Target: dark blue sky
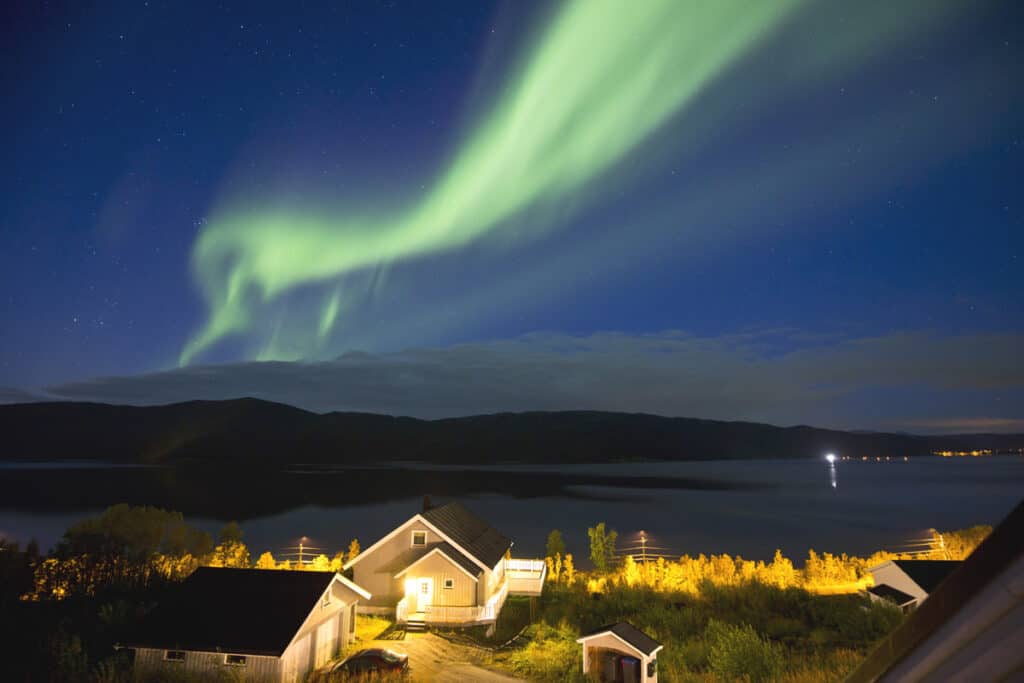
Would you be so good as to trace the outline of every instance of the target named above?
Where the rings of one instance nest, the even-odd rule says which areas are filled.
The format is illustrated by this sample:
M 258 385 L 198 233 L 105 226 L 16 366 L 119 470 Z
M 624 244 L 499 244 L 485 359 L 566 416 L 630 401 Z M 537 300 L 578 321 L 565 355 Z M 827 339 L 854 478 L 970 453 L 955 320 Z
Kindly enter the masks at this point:
M 572 39 L 570 4 L 461 2 L 313 3 L 282 11 L 279 3 L 8 3 L 1 11 L 5 190 L 0 196 L 0 384 L 12 400 L 23 394 L 145 402 L 252 394 L 328 409 L 372 409 L 432 416 L 501 409 L 592 407 L 835 426 L 931 430 L 1024 429 L 1024 380 L 1017 351 L 1024 336 L 1021 78 L 1019 3 L 908 2 L 899 16 L 884 3 L 794 2 L 785 16 L 761 17 L 757 39 L 744 38 L 687 95 L 676 95 L 659 120 L 643 124 L 676 83 L 691 79 L 706 55 L 718 56 L 746 15 L 743 4 L 708 25 L 709 42 L 658 58 L 659 79 L 647 90 L 632 90 L 652 57 L 616 52 L 615 26 L 602 24 L 539 82 L 542 96 L 515 135 L 483 135 L 482 159 L 501 160 L 488 196 L 443 229 L 477 231 L 470 240 L 432 234 L 433 242 L 395 254 L 372 240 L 403 222 L 428 232 L 413 207 L 445 192 L 442 180 L 532 79 L 530 64 L 548 66 L 546 49 Z M 528 192 L 549 156 L 520 153 L 560 108 L 568 110 L 564 139 L 632 97 L 636 106 L 584 146 L 588 169 L 561 186 L 572 164 Z M 222 296 L 248 255 L 311 262 L 308 274 L 290 264 L 289 280 L 268 296 L 280 269 L 245 276 L 244 323 L 191 347 L 224 305 Z M 344 374 L 356 351 L 366 352 L 388 397 Z M 229 235 L 228 224 L 250 231 L 224 255 L 204 259 L 199 237 Z M 354 266 L 316 267 L 317 254 L 345 249 L 364 254 Z M 332 387 L 302 390 L 312 362 L 339 374 Z M 516 384 L 527 368 L 557 367 L 560 377 Z M 290 250 L 312 218 L 321 247 Z M 409 366 L 434 382 L 425 394 L 407 389 Z M 487 208 L 514 194 L 515 206 L 482 227 Z M 628 137 L 630 143 L 598 164 L 596 151 Z M 269 361 L 291 380 L 264 377 L 257 361 Z M 550 149 L 552 164 L 577 154 L 567 145 Z M 460 396 L 435 410 L 430 391 Z M 442 354 L 428 374 L 417 363 L 428 353 Z M 681 24 L 691 21 L 687 2 L 675 9 Z M 257 220 L 273 213 L 265 243 Z M 196 367 L 226 373 L 214 382 Z M 664 387 L 641 378 L 671 376 Z

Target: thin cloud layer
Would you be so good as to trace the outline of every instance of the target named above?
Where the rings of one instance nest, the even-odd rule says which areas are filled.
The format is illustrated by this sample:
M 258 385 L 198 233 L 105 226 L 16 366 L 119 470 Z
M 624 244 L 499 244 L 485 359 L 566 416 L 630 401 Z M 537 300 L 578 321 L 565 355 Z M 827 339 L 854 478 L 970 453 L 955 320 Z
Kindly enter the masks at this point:
M 533 334 L 509 340 L 376 354 L 353 352 L 327 362 L 253 362 L 184 368 L 136 376 L 99 378 L 50 387 L 48 394 L 67 399 L 143 404 L 251 396 L 290 404 L 315 411 L 361 411 L 435 418 L 507 411 L 587 409 L 848 428 L 903 429 L 932 432 L 959 431 L 959 427 L 975 425 L 987 431 L 1019 430 L 1024 409 L 1024 372 L 1017 359 L 1023 335 L 1001 334 L 941 337 L 916 332 L 837 341 L 804 336 L 788 331 L 705 338 L 674 332 L 646 335 L 605 333 L 582 337 L 557 334 Z M 899 397 L 903 413 L 895 415 L 878 407 L 881 397 Z

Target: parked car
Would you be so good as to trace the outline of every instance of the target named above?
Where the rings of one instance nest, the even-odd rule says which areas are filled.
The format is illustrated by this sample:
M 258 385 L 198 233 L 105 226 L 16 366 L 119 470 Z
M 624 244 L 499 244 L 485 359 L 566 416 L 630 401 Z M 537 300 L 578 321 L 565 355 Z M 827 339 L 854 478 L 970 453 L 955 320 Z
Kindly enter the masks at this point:
M 381 673 L 400 674 L 407 674 L 409 670 L 408 655 L 383 648 L 374 648 L 359 651 L 334 666 L 331 672 L 339 672 L 349 675 L 361 676 Z

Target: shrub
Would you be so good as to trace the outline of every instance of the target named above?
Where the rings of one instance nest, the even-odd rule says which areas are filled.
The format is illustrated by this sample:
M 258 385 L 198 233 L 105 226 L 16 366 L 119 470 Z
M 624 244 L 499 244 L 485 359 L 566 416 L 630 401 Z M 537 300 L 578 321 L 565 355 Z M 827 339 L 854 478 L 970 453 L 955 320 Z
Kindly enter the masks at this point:
M 572 678 L 579 665 L 579 644 L 575 641 L 579 634 L 564 622 L 554 628 L 542 622 L 531 627 L 532 637 L 526 646 L 512 653 L 509 658 L 509 663 L 515 672 L 532 680 L 547 681 L 560 681 Z
M 729 624 L 712 619 L 708 624 L 705 633 L 709 648 L 708 655 L 709 668 L 718 676 L 727 680 L 742 679 L 745 674 L 752 681 L 766 681 L 778 676 L 783 669 L 784 657 L 780 647 L 765 639 L 747 624 L 737 625 Z

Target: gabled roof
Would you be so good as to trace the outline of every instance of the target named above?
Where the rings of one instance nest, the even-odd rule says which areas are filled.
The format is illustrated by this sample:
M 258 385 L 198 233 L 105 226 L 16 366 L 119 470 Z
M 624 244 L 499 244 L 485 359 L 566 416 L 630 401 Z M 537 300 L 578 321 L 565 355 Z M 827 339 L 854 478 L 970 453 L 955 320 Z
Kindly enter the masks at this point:
M 902 570 L 927 593 L 931 594 L 949 574 L 960 565 L 961 561 L 933 560 L 893 560 L 892 562 Z
M 128 646 L 137 647 L 277 656 L 283 653 L 331 583 L 340 576 L 332 572 L 242 569 L 200 567 L 181 584 L 173 588 L 166 598 L 144 620 L 140 629 Z M 349 582 L 342 581 L 357 594 L 366 592 Z
M 649 656 L 662 648 L 662 645 L 646 634 L 627 622 L 617 622 L 592 631 L 580 637 L 576 642 L 582 642 L 590 638 L 607 634 L 612 634 L 644 655 Z
M 916 601 L 915 597 L 897 589 L 887 584 L 881 584 L 867 589 L 868 592 L 880 598 L 888 600 L 901 607 L 909 603 Z
M 419 553 L 417 557 L 401 566 L 396 567 L 394 576 L 398 577 L 429 556 L 435 553 L 442 554 L 476 581 L 482 570 L 474 561 L 460 552 L 447 542 L 431 544 L 426 548 L 426 552 Z M 388 565 L 397 564 L 393 562 Z
M 421 516 L 447 536 L 456 544 L 480 561 L 489 568 L 494 567 L 512 545 L 511 540 L 479 518 L 459 502 L 451 502 L 441 506 L 432 508 L 423 512 Z

